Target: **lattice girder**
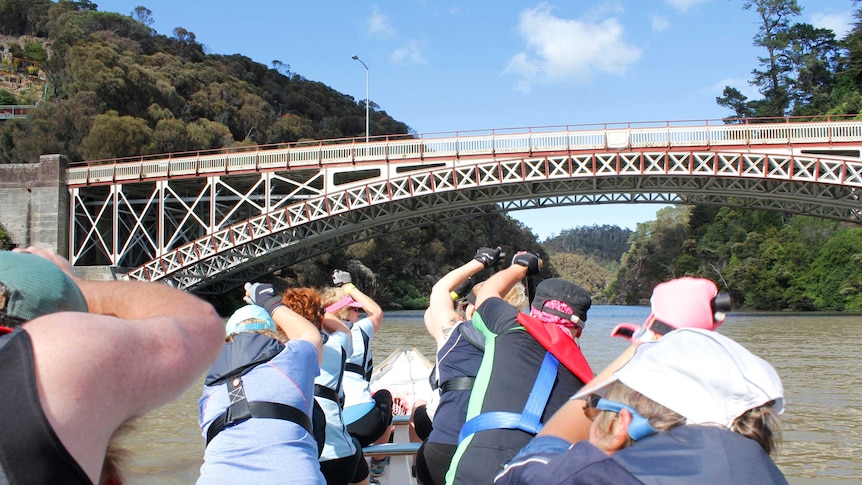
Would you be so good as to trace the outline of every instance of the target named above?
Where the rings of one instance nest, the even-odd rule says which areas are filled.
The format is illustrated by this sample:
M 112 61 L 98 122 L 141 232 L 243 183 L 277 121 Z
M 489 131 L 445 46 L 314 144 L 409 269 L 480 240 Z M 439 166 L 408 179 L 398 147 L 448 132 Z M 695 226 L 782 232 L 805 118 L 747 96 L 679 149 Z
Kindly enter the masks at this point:
M 317 247 L 329 248 L 375 227 L 417 224 L 426 215 L 432 222 L 437 214 L 496 204 L 499 211 L 558 205 L 621 203 L 723 203 L 858 222 L 861 204 L 856 190 L 862 186 L 862 162 L 852 159 L 784 153 L 717 150 L 652 149 L 640 151 L 536 152 L 520 157 L 495 153 L 447 160 L 440 158 L 426 165 L 413 161 L 304 166 L 301 171 L 270 169 L 233 175 L 220 173 L 197 179 L 181 178 L 135 184 L 129 181 L 105 189 L 100 186 L 71 188 L 73 220 L 72 255 L 75 263 L 106 259 L 116 266 L 138 266 L 130 272 L 131 278 L 168 281 L 185 289 L 222 288 L 220 281 L 234 274 L 254 274 L 252 267 L 319 253 Z M 132 261 L 141 255 L 152 257 L 150 261 Z M 162 215 L 154 222 L 154 207 Z M 113 231 L 103 230 L 110 219 Z M 115 241 L 117 232 L 127 239 Z M 125 194 L 135 190 L 135 200 Z

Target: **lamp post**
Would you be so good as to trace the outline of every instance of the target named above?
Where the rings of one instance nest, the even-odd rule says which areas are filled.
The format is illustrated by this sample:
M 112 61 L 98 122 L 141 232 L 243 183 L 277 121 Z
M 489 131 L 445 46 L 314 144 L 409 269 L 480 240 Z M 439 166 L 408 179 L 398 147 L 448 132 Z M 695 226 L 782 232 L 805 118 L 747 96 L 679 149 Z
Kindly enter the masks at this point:
M 366 144 L 369 140 L 369 103 L 369 73 L 370 71 L 368 67 L 358 56 L 354 55 L 352 59 L 357 61 L 362 64 L 366 71 L 366 134 Z

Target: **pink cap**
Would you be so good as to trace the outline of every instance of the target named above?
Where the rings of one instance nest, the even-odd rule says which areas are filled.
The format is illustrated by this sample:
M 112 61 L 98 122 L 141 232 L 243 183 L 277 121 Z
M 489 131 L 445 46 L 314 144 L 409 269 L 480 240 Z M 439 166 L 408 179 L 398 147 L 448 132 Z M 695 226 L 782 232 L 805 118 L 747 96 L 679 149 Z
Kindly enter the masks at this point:
M 364 304 L 357 302 L 350 296 L 346 296 L 341 299 L 333 303 L 325 308 L 326 313 L 334 313 L 341 309 L 345 307 L 361 308 L 364 307 Z
M 699 328 L 707 330 L 713 330 L 722 324 L 725 317 L 724 313 L 716 311 L 713 307 L 713 302 L 718 293 L 718 288 L 712 281 L 701 278 L 684 277 L 661 283 L 655 287 L 651 299 L 651 305 L 652 311 L 642 327 L 638 327 L 632 324 L 620 324 L 612 331 L 611 335 L 632 339 L 640 332 L 652 329 L 661 335 L 673 329 L 686 328 Z

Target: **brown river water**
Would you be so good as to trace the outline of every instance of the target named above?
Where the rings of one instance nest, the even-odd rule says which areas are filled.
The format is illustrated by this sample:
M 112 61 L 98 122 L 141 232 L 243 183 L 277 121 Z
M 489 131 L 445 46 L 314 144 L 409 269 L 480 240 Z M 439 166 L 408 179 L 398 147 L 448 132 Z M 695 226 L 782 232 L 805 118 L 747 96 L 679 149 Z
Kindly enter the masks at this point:
M 832 314 L 731 313 L 719 332 L 733 338 L 772 364 L 782 377 L 787 401 L 786 412 L 782 415 L 783 441 L 775 459 L 791 484 L 854 484 L 862 482 L 862 363 L 858 347 L 862 341 L 862 315 Z M 140 419 L 135 430 L 124 441 L 131 454 L 127 469 L 127 484 L 180 484 L 195 483 L 202 460 L 204 445 L 197 423 L 198 408 L 202 379 L 178 399 Z M 595 371 L 599 371 L 616 357 L 628 344 L 624 340 L 608 338 L 610 331 L 618 322 L 642 323 L 650 310 L 645 307 L 593 306 L 581 342 L 585 354 Z M 375 361 L 380 362 L 395 349 L 415 347 L 432 360 L 434 353 L 434 342 L 424 329 L 421 311 L 387 312 L 380 334 L 372 341 Z

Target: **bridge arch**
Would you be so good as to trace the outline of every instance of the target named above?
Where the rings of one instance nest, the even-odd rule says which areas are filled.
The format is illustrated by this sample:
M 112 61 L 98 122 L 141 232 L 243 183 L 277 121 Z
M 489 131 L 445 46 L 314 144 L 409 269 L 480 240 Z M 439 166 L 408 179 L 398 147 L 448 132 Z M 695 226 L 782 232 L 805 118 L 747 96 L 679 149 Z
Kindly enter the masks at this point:
M 427 139 L 402 139 L 357 143 L 351 141 L 235 153 L 199 154 L 138 161 L 120 161 L 69 168 L 74 220 L 72 254 L 77 263 L 99 250 L 116 265 L 137 256 L 139 264 L 128 273 L 131 278 L 162 281 L 197 292 L 220 294 L 258 276 L 347 244 L 392 231 L 491 212 L 569 205 L 616 203 L 705 204 L 784 211 L 859 223 L 862 206 L 858 191 L 862 184 L 862 121 L 825 121 L 798 123 L 640 127 L 631 126 L 483 134 Z M 114 232 L 106 239 L 102 228 L 110 226 Z

